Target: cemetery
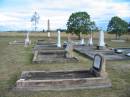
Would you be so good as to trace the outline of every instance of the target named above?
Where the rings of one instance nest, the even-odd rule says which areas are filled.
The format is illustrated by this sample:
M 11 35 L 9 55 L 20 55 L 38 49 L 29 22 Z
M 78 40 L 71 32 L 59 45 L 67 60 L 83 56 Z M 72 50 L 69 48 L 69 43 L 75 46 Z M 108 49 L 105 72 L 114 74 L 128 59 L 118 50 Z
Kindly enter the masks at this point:
M 130 97 L 130 31 L 130 23 L 124 19 L 124 20 L 118 16 L 129 18 L 121 15 L 120 16 L 119 9 L 115 7 L 116 2 L 111 2 L 107 7 L 107 2 L 101 1 L 101 4 L 105 4 L 106 9 L 98 3 L 98 9 L 93 10 L 93 5 L 95 6 L 97 1 L 94 1 L 95 3 L 90 6 L 84 6 L 85 1 L 81 1 L 83 5 L 77 6 L 79 2 L 75 1 L 73 7 L 71 4 L 73 0 L 71 2 L 69 6 L 65 6 L 71 1 L 61 2 L 55 0 L 50 2 L 42 0 L 33 3 L 29 1 L 25 2 L 24 0 L 21 2 L 11 1 L 11 8 L 10 12 L 3 7 L 10 1 L 3 0 L 0 4 L 5 5 L 1 7 L 0 24 L 0 97 Z M 81 9 L 87 7 L 88 9 L 92 8 L 91 16 L 85 11 L 73 12 L 75 8 L 79 8 L 80 6 Z M 120 0 L 117 7 L 120 7 L 121 12 L 125 15 L 124 9 L 128 9 L 125 4 L 125 7 L 119 4 L 122 0 Z M 108 12 L 110 8 L 114 10 L 112 13 Z M 32 10 L 34 10 L 34 14 L 30 17 Z M 28 6 L 26 10 L 23 7 L 23 3 L 25 7 Z M 107 15 L 111 17 L 111 19 L 106 18 Z M 13 8 L 12 4 L 16 7 L 17 8 Z M 21 9 L 17 6 L 21 6 L 22 5 Z M 52 4 L 54 6 L 47 6 Z M 111 16 L 117 14 L 117 16 Z M 71 15 L 68 17 L 69 13 Z M 124 2 L 128 2 L 127 0 Z
M 41 94 L 43 93 L 39 91 L 44 91 L 44 95 L 47 95 L 48 92 L 51 97 L 53 95 L 58 96 L 57 93 L 62 93 L 61 95 L 64 97 L 65 94 L 68 93 L 68 97 L 72 91 L 77 95 L 83 96 L 82 92 L 83 93 L 87 92 L 90 97 L 93 91 L 94 95 L 101 95 L 96 92 L 96 91 L 101 92 L 105 91 L 103 95 L 118 93 L 115 95 L 129 95 L 129 90 L 125 89 L 129 87 L 129 78 L 127 77 L 129 73 L 129 65 L 130 61 L 129 60 L 125 60 L 117 61 L 119 60 L 111 61 L 107 60 L 107 58 L 103 56 L 103 60 L 105 58 L 107 62 L 103 62 L 101 67 L 97 65 L 95 65 L 100 63 L 98 62 L 94 62 L 94 57 L 91 61 L 88 57 L 85 57 L 74 52 L 74 56 L 78 58 L 79 62 L 75 64 L 75 62 L 73 63 L 64 63 L 54 62 L 53 65 L 49 63 L 39 63 L 39 65 L 38 66 L 36 62 L 32 64 L 32 60 L 31 57 L 33 57 L 32 53 L 36 51 L 43 51 L 43 53 L 47 50 L 52 50 L 56 49 L 57 51 L 57 43 L 55 42 L 58 38 L 52 38 L 53 40 L 52 41 L 48 41 L 47 35 L 45 35 L 39 38 L 38 34 L 32 33 L 33 37 L 32 37 L 30 33 L 29 39 L 30 39 L 32 44 L 28 45 L 28 47 L 25 47 L 23 43 L 23 45 L 8 45 L 9 41 L 18 40 L 20 41 L 27 37 L 24 37 L 18 36 L 7 38 L 3 38 L 1 37 L 0 41 L 3 45 L 0 49 L 1 49 L 0 53 L 4 56 L 0 58 L 1 62 L 1 66 L 7 67 L 6 68 L 11 65 L 10 69 L 5 69 L 4 74 L 6 74 L 8 70 L 9 74 L 7 75 L 3 75 L 6 77 L 5 81 L 8 81 L 6 78 L 10 78 L 9 79 L 9 84 L 5 83 L 1 83 L 1 85 L 6 85 L 4 86 L 4 90 L 0 87 L 0 91 L 7 91 L 5 86 L 8 85 L 12 87 L 10 91 L 5 95 L 22 95 L 20 94 L 15 94 L 11 91 L 27 92 L 28 91 L 36 91 L 38 92 L 37 96 L 43 95 Z M 106 49 L 98 50 L 96 46 L 89 46 L 91 47 L 85 45 L 85 46 L 79 45 L 81 46 L 75 45 L 74 48 L 76 48 L 80 47 L 80 49 L 87 50 L 89 54 L 90 53 L 95 51 L 100 53 L 98 54 L 103 54 L 99 52 L 104 52 L 105 54 L 107 50 L 107 55 L 111 54 L 110 50 Z M 126 51 L 129 52 L 129 41 L 124 43 L 117 44 L 106 40 L 105 43 L 107 43 L 111 44 L 112 48 L 119 48 L 117 49 L 125 48 L 127 47 Z M 98 45 L 99 38 L 98 40 L 99 35 L 95 35 L 97 36 L 96 42 Z M 53 93 L 50 91 L 46 92 L 47 90 L 51 90 L 55 91 Z M 61 36 L 64 36 L 65 33 L 61 33 Z M 96 69 L 100 67 L 101 71 Z M 82 89 L 78 93 L 76 92 L 80 89 Z M 60 90 L 68 90 L 64 92 Z M 63 48 L 58 48 L 59 51 L 59 49 L 63 50 Z M 43 35 L 43 33 L 38 33 L 41 35 Z M 11 58 L 7 58 L 11 56 L 14 56 Z M 121 81 L 124 79 L 125 83 Z M 121 91 L 125 91 L 125 94 Z M 7 60 L 4 61 L 5 57 Z M 114 53 L 114 51 L 116 50 L 112 49 Z M 0 92 L 2 94 L 5 92 Z M 5 39 L 8 40 L 8 41 L 5 41 Z M 12 52 L 7 52 L 7 51 L 11 51 Z M 30 94 L 31 93 L 27 94 L 29 96 Z M 96 54 L 95 52 L 93 56 Z M 44 86 L 44 88 L 42 87 L 40 86 Z M 116 53 L 119 55 L 121 54 Z M 128 86 L 124 85 L 127 84 Z M 92 42 L 95 43 L 95 41 Z M 119 46 L 122 45 L 121 47 Z M 123 72 L 125 73 L 120 73 Z

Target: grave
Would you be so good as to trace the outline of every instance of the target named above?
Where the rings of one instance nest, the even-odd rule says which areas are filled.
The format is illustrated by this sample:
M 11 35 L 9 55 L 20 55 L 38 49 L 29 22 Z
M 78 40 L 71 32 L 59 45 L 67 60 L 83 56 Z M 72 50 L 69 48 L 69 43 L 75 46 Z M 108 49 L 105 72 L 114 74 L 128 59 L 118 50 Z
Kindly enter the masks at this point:
M 82 54 L 91 59 L 94 59 L 94 55 L 98 53 L 99 54 L 101 54 L 106 58 L 104 59 L 113 61 L 120 60 L 130 60 L 130 57 L 127 55 L 130 51 L 130 49 L 129 48 L 120 49 L 122 48 L 118 49 L 120 48 L 117 49 L 123 51 L 125 49 L 125 52 L 121 53 L 119 53 L 115 52 L 115 49 L 106 49 L 98 50 L 94 47 L 84 46 L 75 46 L 74 48 L 74 52 L 75 51 L 81 54 Z
M 76 57 L 70 56 L 68 55 L 70 55 L 69 51 L 71 50 L 66 50 L 65 48 L 61 47 L 57 47 L 57 44 L 55 43 L 49 43 L 45 42 L 43 43 L 41 44 L 43 45 L 36 45 L 33 50 L 33 55 L 34 53 L 33 61 L 31 62 L 36 63 L 59 63 L 74 62 L 78 62 L 78 59 Z
M 30 39 L 29 38 L 29 32 L 27 32 L 25 42 L 24 40 L 25 44 L 24 42 L 24 47 L 28 47 L 31 43 Z
M 27 32 L 26 37 L 24 41 L 21 41 L 15 40 L 11 42 L 9 42 L 9 45 L 24 45 L 26 48 L 30 43 L 31 45 L 31 41 L 29 39 L 29 32 Z
M 24 45 L 25 42 L 23 41 L 19 41 L 15 40 L 11 42 L 9 42 L 9 45 Z
M 102 55 L 96 54 L 94 58 L 92 67 L 88 70 L 66 71 L 23 71 L 19 80 L 17 80 L 16 84 L 16 88 L 15 86 L 14 90 L 21 90 L 25 91 L 27 90 L 32 91 L 49 90 L 61 90 L 78 89 L 85 89 L 102 88 L 111 87 L 111 82 L 109 78 L 108 77 L 107 73 L 105 69 L 105 60 Z

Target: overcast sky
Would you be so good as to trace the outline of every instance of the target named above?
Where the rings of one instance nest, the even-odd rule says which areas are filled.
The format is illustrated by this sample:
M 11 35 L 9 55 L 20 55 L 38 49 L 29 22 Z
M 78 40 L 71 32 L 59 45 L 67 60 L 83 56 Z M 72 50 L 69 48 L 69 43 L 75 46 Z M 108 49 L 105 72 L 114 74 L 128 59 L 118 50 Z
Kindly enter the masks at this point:
M 97 26 L 102 28 L 104 29 L 106 28 L 109 21 L 113 16 L 118 16 L 127 21 L 130 22 L 130 0 L 0 0 L 0 30 L 27 30 L 31 29 L 31 21 L 30 23 L 31 18 L 35 11 L 39 13 L 40 18 L 38 26 L 39 31 L 40 30 L 45 29 L 46 31 L 47 27 L 47 20 L 50 19 L 50 28 L 53 29 L 62 28 L 66 28 L 66 24 L 68 19 L 72 12 L 85 11 L 90 15 L 92 20 L 96 22 Z

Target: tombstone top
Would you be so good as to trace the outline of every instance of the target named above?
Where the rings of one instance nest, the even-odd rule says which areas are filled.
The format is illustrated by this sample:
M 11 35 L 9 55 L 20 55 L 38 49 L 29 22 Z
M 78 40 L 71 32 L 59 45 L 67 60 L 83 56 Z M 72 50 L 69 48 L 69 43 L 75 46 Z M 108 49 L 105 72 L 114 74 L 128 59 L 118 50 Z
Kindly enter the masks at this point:
M 103 57 L 101 55 L 97 54 L 94 56 L 93 67 L 94 69 L 98 71 L 101 71 L 103 63 Z

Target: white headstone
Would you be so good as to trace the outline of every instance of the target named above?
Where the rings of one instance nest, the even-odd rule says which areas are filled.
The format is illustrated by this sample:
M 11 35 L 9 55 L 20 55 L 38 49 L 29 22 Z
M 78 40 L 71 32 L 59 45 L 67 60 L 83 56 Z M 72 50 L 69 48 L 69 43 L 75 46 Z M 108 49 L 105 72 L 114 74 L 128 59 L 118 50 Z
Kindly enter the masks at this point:
M 50 37 L 50 32 L 48 32 L 48 37 Z
M 89 47 L 91 45 L 93 45 L 92 34 L 89 39 L 88 43 Z
M 99 46 L 104 47 L 105 47 L 104 36 L 104 32 L 102 31 L 100 31 L 100 35 L 99 38 L 100 36 L 99 42 Z
M 58 31 L 57 43 L 57 47 L 61 47 L 61 40 L 60 31 Z
M 26 35 L 25 44 L 24 46 L 26 47 L 30 44 L 29 35 L 29 31 Z
M 84 38 L 82 38 L 80 42 L 81 46 L 82 45 L 86 44 L 84 42 Z

